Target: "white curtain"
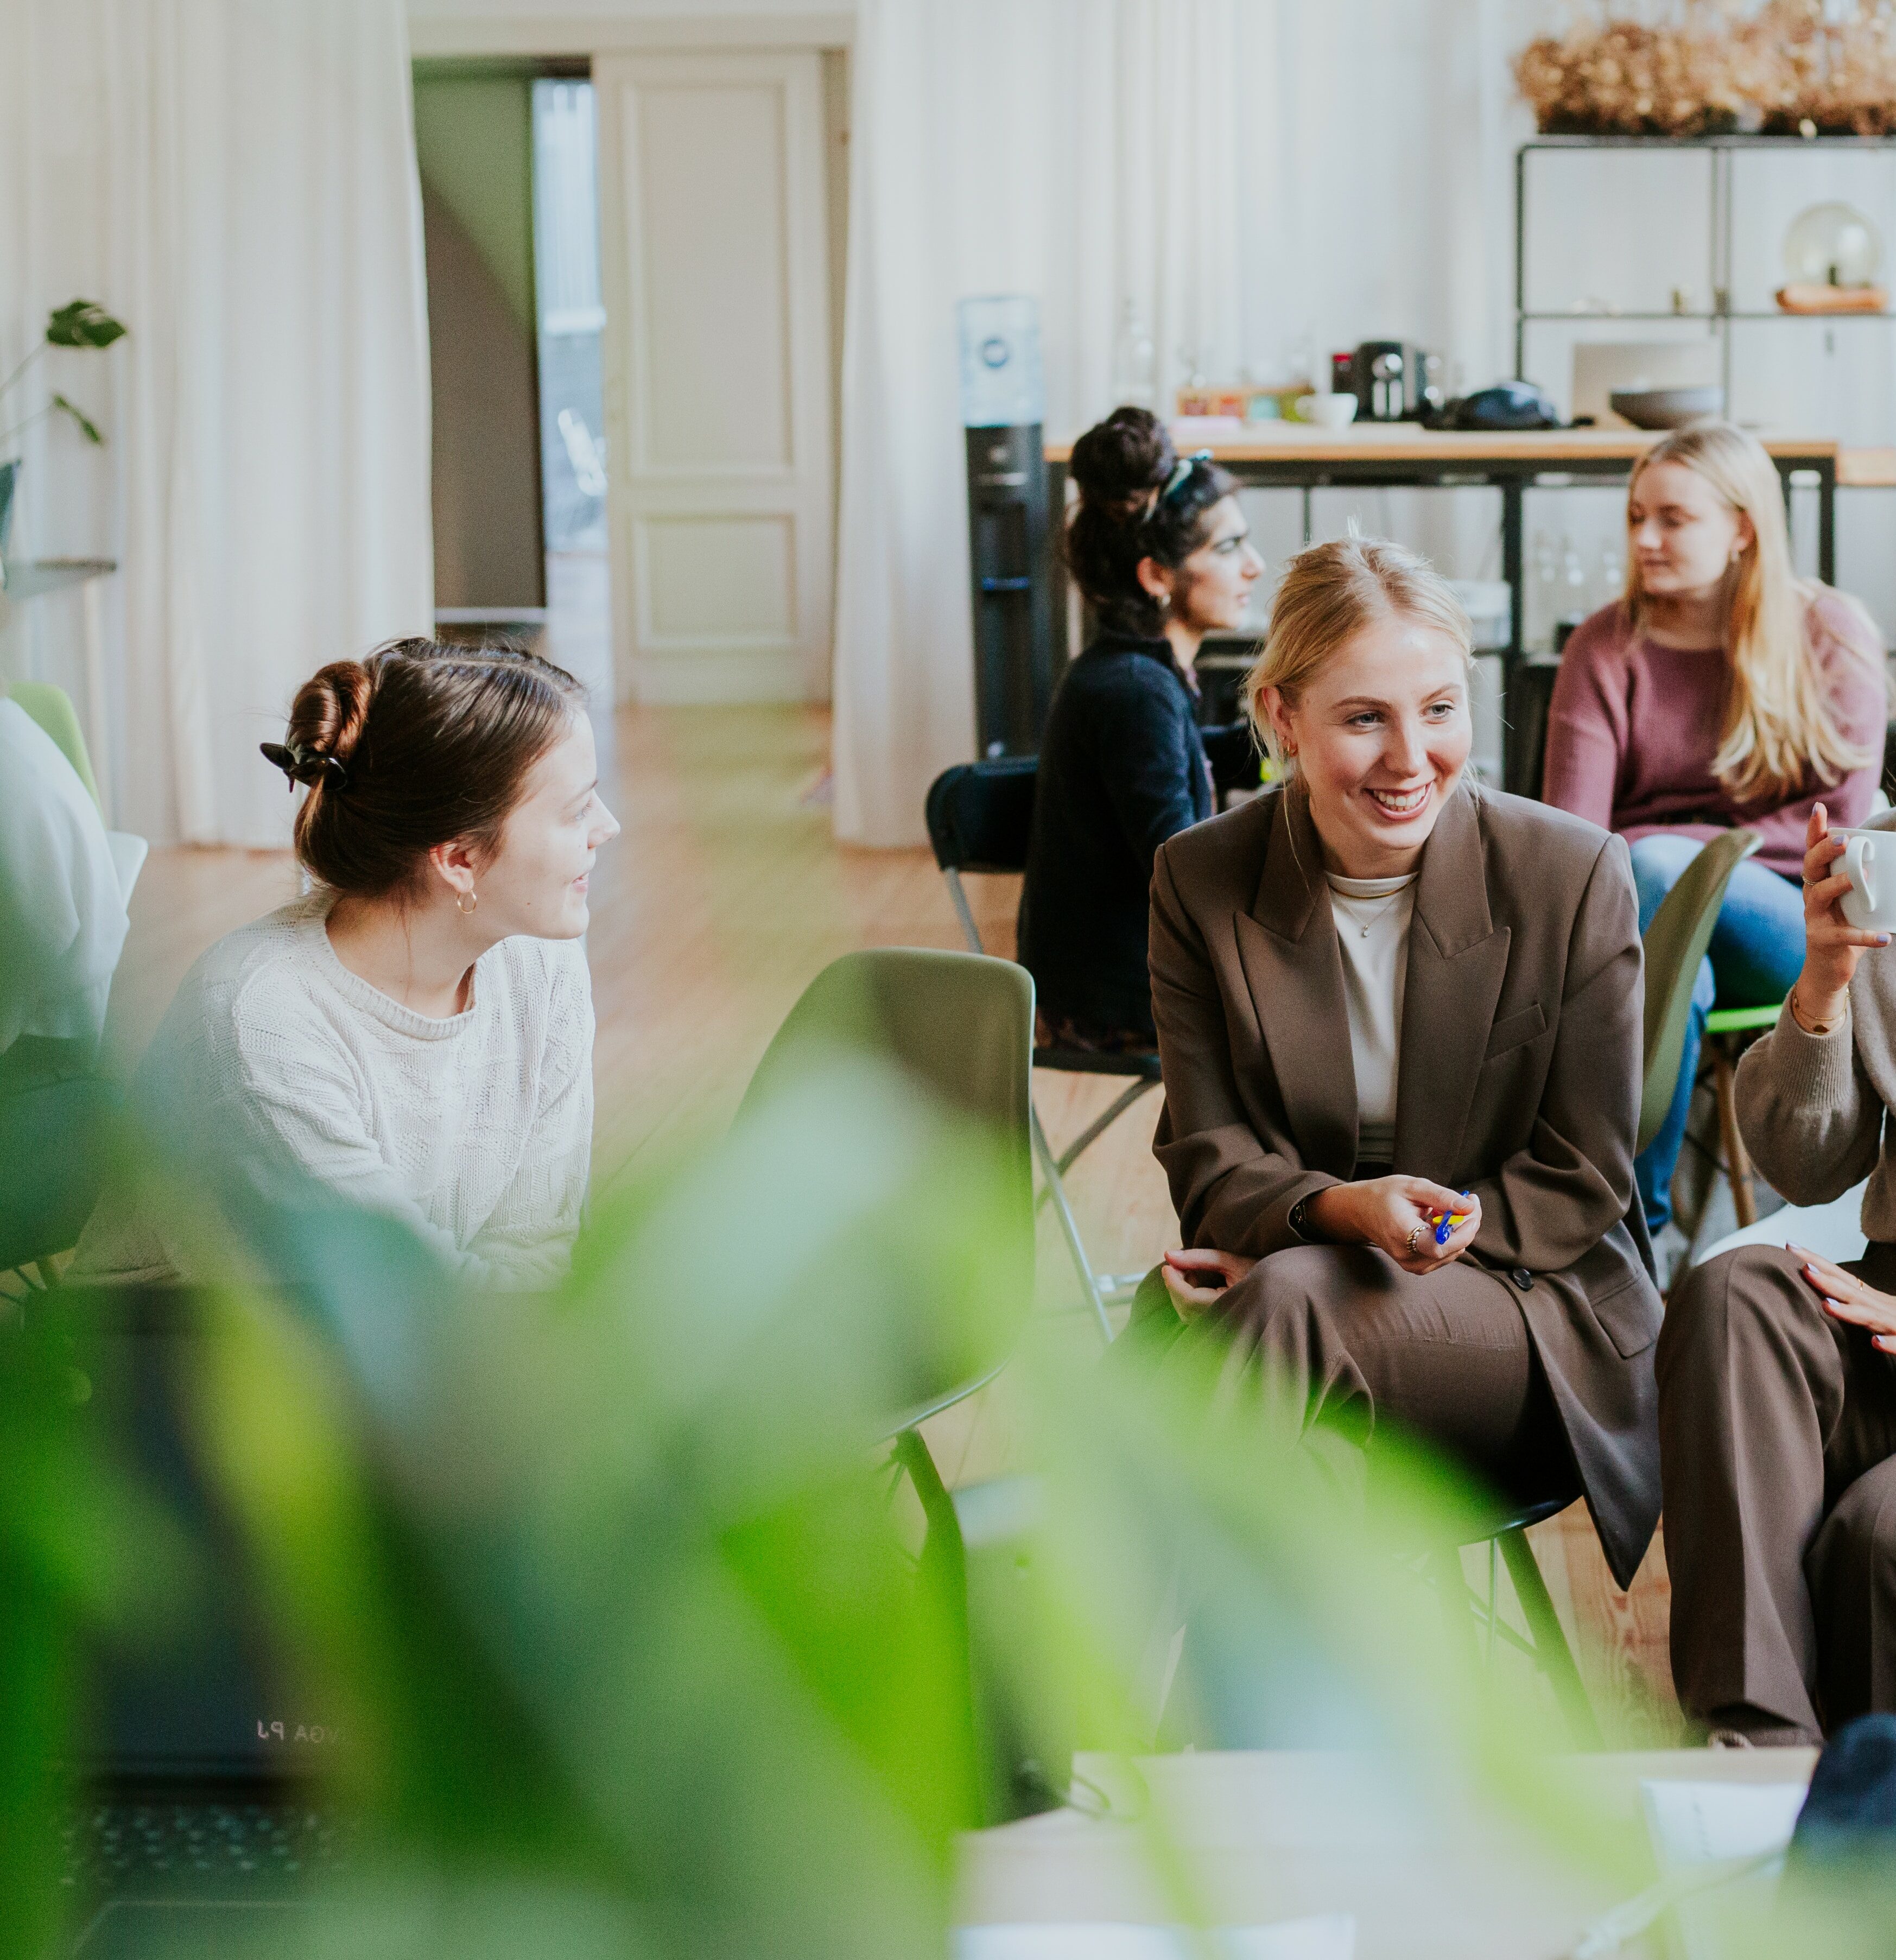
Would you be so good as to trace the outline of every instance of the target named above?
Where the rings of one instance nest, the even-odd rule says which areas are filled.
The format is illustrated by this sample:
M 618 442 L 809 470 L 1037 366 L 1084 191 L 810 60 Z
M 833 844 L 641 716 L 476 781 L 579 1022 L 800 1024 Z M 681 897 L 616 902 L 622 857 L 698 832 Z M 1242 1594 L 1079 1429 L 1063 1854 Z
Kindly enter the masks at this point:
M 40 425 L 28 438 L 14 556 L 110 556 L 121 568 L 104 586 L 104 702 L 80 702 L 94 724 L 103 705 L 110 753 L 99 759 L 117 822 L 157 840 L 264 845 L 286 842 L 291 803 L 256 744 L 278 737 L 295 686 L 326 660 L 359 655 L 381 638 L 430 630 L 432 609 L 427 336 L 406 21 L 399 0 L 0 0 L 0 360 L 9 369 L 37 337 L 49 307 L 83 295 L 124 320 L 129 335 L 104 355 L 59 354 L 38 364 L 33 387 L 56 386 L 97 413 L 107 446 L 91 452 L 64 422 Z M 6 660 L 84 692 L 77 606 L 52 597 L 21 606 L 7 635 Z
M 1163 400 L 1194 358 L 1213 379 L 1387 334 L 1452 352 L 1471 387 L 1511 370 L 1512 147 L 1532 126 L 1515 100 L 1508 57 L 1553 11 L 1538 0 L 861 0 L 855 46 L 834 732 L 836 830 L 845 840 L 883 845 L 921 842 L 923 794 L 934 772 L 973 752 L 973 712 L 964 467 L 956 394 L 954 304 L 971 293 L 1028 292 L 1039 299 L 1050 433 L 1072 433 L 1111 407 L 1114 339 L 1128 298 L 1155 337 Z

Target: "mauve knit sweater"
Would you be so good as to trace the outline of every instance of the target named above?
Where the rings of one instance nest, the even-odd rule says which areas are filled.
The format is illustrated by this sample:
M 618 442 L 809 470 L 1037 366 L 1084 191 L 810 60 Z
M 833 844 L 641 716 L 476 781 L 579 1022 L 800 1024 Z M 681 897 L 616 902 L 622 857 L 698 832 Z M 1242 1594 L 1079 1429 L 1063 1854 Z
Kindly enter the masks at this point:
M 1800 877 L 1806 825 L 1812 803 L 1824 800 L 1833 827 L 1859 825 L 1868 813 L 1878 781 L 1888 709 L 1880 638 L 1861 609 L 1840 593 L 1818 587 L 1805 617 L 1812 656 L 1823 672 L 1840 732 L 1878 760 L 1828 787 L 1811 778 L 1785 801 L 1751 807 L 1737 803 L 1711 772 L 1723 716 L 1727 668 L 1721 651 L 1669 648 L 1632 631 L 1623 605 L 1615 602 L 1581 623 L 1567 644 L 1551 705 L 1542 800 L 1629 838 L 1667 829 L 1704 839 L 1740 824 L 1758 829 L 1764 839 L 1755 861 L 1788 877 Z

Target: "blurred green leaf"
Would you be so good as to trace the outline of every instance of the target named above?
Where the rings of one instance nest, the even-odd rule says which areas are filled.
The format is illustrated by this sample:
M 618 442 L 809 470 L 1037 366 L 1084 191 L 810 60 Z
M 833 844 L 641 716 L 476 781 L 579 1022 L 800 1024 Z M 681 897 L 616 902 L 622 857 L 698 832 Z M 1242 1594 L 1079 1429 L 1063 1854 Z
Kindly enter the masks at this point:
M 1029 1756 L 1056 1787 L 1076 1747 L 1127 1758 L 1152 1748 L 1159 1722 L 1202 1743 L 1353 1750 L 1384 1812 L 1425 1829 L 1446 1791 L 1480 1796 L 1554 1859 L 1627 1879 L 1626 1838 L 1537 1768 L 1564 1741 L 1532 1704 L 1478 1678 L 1426 1576 L 1431 1554 L 1458 1543 L 1476 1498 L 1433 1459 L 1379 1433 L 1370 1501 L 1360 1451 L 1275 1426 L 1213 1342 L 1185 1342 L 1160 1361 L 1125 1344 L 1099 1360 L 1029 1322 L 1017 1163 L 889 1074 L 848 1058 L 784 1077 L 717 1145 L 679 1157 L 593 1218 L 567 1284 L 544 1296 L 479 1295 L 457 1288 L 399 1228 L 318 1198 L 291 1208 L 227 1206 L 243 1256 L 294 1285 L 223 1289 L 193 1403 L 205 1459 L 237 1512 L 308 1705 L 335 1711 L 351 1737 L 336 1795 L 362 1819 L 362 1860 L 297 1938 L 310 1955 L 625 1955 L 638 1960 L 940 1955 L 952 1908 L 956 1838 Z M 970 1503 L 967 1610 L 891 1478 L 888 1440 L 902 1416 L 1008 1358 L 1006 1427 L 1026 1505 Z M 1155 1801 L 1122 1854 L 1145 1862 L 1189 1923 L 1203 1911 L 1173 1819 Z
M 65 396 L 55 391 L 51 398 L 52 407 L 70 418 L 88 442 L 95 446 L 101 446 L 105 438 L 96 425 Z
M 127 333 L 127 329 L 97 303 L 77 299 L 49 313 L 45 337 L 50 345 L 67 348 L 103 349 Z

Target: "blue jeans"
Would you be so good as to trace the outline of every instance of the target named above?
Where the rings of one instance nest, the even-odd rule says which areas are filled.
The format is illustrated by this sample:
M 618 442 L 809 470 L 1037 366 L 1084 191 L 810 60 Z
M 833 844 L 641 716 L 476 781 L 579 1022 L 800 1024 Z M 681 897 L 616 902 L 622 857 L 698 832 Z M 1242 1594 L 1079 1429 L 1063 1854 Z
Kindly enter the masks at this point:
M 1786 995 L 1802 964 L 1805 947 L 1802 895 L 1799 884 L 1750 861 L 1739 863 L 1731 877 L 1694 991 L 1677 1087 L 1664 1122 L 1647 1149 L 1635 1160 L 1636 1176 L 1650 1230 L 1656 1233 L 1671 1218 L 1671 1182 L 1683 1143 L 1707 1015 L 1715 1004 L 1729 1007 L 1774 1004 Z M 1672 832 L 1659 832 L 1642 838 L 1630 846 L 1642 934 L 1664 898 L 1702 845 L 1698 840 Z

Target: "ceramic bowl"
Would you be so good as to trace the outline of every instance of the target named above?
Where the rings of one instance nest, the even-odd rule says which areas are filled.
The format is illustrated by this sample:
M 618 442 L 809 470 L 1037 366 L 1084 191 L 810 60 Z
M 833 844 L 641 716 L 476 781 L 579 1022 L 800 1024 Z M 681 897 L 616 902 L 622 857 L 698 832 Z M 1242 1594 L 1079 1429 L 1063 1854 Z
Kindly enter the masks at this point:
M 1714 383 L 1692 387 L 1614 391 L 1608 398 L 1613 412 L 1640 429 L 1651 431 L 1672 430 L 1704 418 L 1717 417 L 1723 413 L 1725 397 L 1723 388 Z
M 1353 422 L 1359 406 L 1354 396 L 1335 393 L 1321 394 L 1312 393 L 1299 397 L 1296 405 L 1300 418 L 1330 430 L 1338 430 Z

